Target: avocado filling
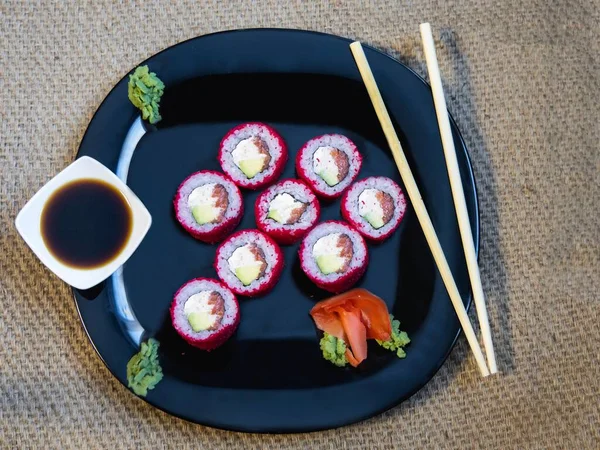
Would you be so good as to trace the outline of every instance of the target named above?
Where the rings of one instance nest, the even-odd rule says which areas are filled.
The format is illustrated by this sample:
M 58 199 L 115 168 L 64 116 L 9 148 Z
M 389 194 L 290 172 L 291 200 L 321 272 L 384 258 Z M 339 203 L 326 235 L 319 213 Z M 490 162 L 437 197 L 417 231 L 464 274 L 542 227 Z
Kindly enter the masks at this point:
M 206 290 L 192 295 L 186 302 L 184 306 L 184 312 L 190 325 L 195 332 L 210 330 L 211 331 L 217 329 L 221 323 L 224 315 L 224 301 L 222 297 L 218 292 Z
M 392 219 L 394 212 L 394 205 L 393 198 L 388 194 L 378 189 L 372 188 L 367 188 L 358 196 L 358 208 L 360 216 L 364 218 L 373 228 L 378 229 L 384 226 Z
M 259 137 L 253 136 L 239 142 L 231 154 L 233 161 L 236 165 L 244 174 L 249 179 L 253 178 L 268 167 L 271 160 L 271 156 L 269 152 L 266 143 Z
M 244 286 L 247 286 L 264 275 L 267 265 L 263 252 L 255 243 L 249 243 L 235 249 L 231 256 L 227 260 L 230 269 L 236 276 Z
M 342 273 L 347 270 L 351 262 L 354 253 L 352 242 L 348 235 L 341 233 L 333 233 L 322 237 L 315 242 L 312 252 L 320 271 L 325 275 L 333 273 Z
M 318 147 L 313 156 L 313 171 L 320 177 L 330 186 L 334 186 L 341 182 L 348 174 L 349 170 L 349 163 L 348 156 L 342 151 L 334 147 L 328 146 Z
M 194 189 L 190 194 L 188 198 L 188 205 L 196 222 L 201 225 L 220 222 L 225 214 L 229 203 L 228 195 L 226 190 L 223 185 L 214 183 L 208 183 Z
M 279 223 L 288 225 L 296 223 L 307 209 L 307 205 L 305 203 L 298 201 L 291 195 L 287 193 L 282 193 L 276 195 L 270 203 L 267 217 L 274 220 Z

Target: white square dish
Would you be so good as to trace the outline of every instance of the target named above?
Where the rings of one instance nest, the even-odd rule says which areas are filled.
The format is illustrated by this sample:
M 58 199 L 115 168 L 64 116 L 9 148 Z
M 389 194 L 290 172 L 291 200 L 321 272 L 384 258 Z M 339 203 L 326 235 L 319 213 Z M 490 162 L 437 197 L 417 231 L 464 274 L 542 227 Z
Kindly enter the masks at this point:
M 21 210 L 17 216 L 15 223 L 19 233 L 38 258 L 53 272 L 65 282 L 78 289 L 88 289 L 108 278 L 114 271 L 126 262 L 140 244 L 153 222 L 150 213 L 141 201 L 126 184 L 117 177 L 111 170 L 92 158 L 85 156 L 78 159 L 53 178 L 32 197 Z M 47 201 L 55 192 L 66 184 L 81 179 L 93 179 L 103 181 L 118 190 L 125 198 L 131 210 L 132 223 L 130 236 L 122 250 L 112 259 L 104 265 L 88 269 L 74 267 L 66 264 L 53 255 L 46 245 L 42 236 L 41 223 L 42 213 Z

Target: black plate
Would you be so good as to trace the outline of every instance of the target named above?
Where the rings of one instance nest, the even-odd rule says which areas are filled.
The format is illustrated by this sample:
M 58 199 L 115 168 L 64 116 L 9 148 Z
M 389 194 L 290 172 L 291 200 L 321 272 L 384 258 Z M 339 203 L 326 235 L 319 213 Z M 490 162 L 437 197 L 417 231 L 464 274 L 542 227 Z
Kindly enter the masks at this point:
M 365 277 L 357 284 L 382 297 L 413 339 L 403 361 L 375 345 L 369 347 L 369 358 L 359 369 L 338 369 L 322 359 L 309 309 L 328 294 L 314 287 L 301 272 L 296 254 L 298 245 L 284 247 L 286 270 L 273 292 L 258 299 L 240 299 L 242 319 L 237 334 L 223 347 L 209 354 L 190 348 L 173 332 L 167 313 L 174 291 L 188 279 L 199 276 L 216 277 L 212 264 L 216 246 L 202 244 L 186 234 L 173 219 L 172 198 L 179 183 L 189 174 L 200 169 L 219 169 L 216 156 L 219 141 L 229 128 L 246 121 L 263 121 L 275 126 L 289 145 L 290 158 L 283 176 L 294 177 L 293 156 L 306 140 L 322 133 L 339 132 L 349 136 L 361 149 L 365 161 L 360 176 L 383 175 L 401 181 L 345 38 L 310 32 L 286 30 L 247 30 L 221 33 L 195 38 L 161 52 L 145 61 L 167 84 L 162 104 L 163 121 L 141 138 L 131 164 L 128 183 L 153 215 L 153 224 L 145 240 L 124 267 L 124 279 L 131 306 L 144 329 L 161 342 L 161 360 L 166 378 L 145 398 L 151 405 L 188 420 L 215 427 L 254 432 L 302 432 L 336 427 L 371 417 L 403 401 L 423 386 L 440 369 L 461 330 L 416 218 L 410 207 L 399 230 L 385 244 L 369 246 L 371 261 Z M 367 46 L 365 50 L 396 127 L 463 298 L 468 299 L 468 281 L 430 89 L 424 81 L 399 62 Z M 112 310 L 111 289 L 103 288 L 93 294 L 75 292 L 78 309 L 93 346 L 114 376 L 126 385 L 126 363 L 137 348 L 128 340 Z M 78 155 L 89 155 L 115 170 L 123 140 L 138 114 L 127 100 L 127 79 L 121 80 L 109 94 L 91 121 Z M 477 200 L 472 171 L 464 143 L 453 121 L 452 125 L 475 241 L 479 240 Z M 253 204 L 258 193 L 244 192 L 246 213 L 239 229 L 254 228 Z M 323 206 L 323 219 L 340 218 L 338 201 Z

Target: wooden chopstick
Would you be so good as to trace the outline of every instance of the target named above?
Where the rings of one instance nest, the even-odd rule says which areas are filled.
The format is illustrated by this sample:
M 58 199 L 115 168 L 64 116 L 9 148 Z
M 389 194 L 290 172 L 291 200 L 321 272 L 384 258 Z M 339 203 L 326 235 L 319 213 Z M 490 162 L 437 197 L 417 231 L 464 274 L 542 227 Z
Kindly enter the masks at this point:
M 460 295 L 438 238 L 402 148 L 401 144 L 395 131 L 388 112 L 385 106 L 362 46 L 360 42 L 353 42 L 350 47 L 358 68 L 386 137 L 388 143 L 404 184 L 441 276 L 468 342 L 474 355 L 480 371 L 483 376 L 488 376 L 489 372 L 485 359 L 469 319 Z
M 497 373 L 497 366 L 484 294 L 472 234 L 462 183 L 458 166 L 456 154 L 441 77 L 430 23 L 421 23 L 420 30 L 433 98 L 442 141 L 455 209 L 474 299 L 491 375 Z

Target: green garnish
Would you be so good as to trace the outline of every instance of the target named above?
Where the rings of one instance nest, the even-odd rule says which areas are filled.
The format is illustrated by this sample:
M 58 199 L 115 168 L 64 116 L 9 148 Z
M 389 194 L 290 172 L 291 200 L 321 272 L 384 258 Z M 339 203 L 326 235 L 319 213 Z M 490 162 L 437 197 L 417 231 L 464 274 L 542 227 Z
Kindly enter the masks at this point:
M 127 365 L 127 371 L 128 387 L 132 389 L 134 393 L 140 396 L 146 396 L 148 391 L 154 388 L 163 378 L 163 373 L 158 361 L 158 352 L 159 342 L 151 337 L 147 342 L 142 342 L 140 351 L 131 358 Z
M 133 105 L 140 109 L 143 119 L 148 121 L 152 124 L 158 123 L 161 119 L 159 112 L 159 103 L 164 91 L 164 83 L 158 78 L 154 72 L 150 72 L 148 66 L 138 66 L 135 70 L 129 77 L 128 90 L 128 96 Z
M 392 333 L 389 340 L 385 341 L 376 340 L 378 344 L 384 348 L 396 353 L 399 358 L 403 358 L 407 356 L 403 348 L 410 343 L 410 339 L 407 333 L 399 329 L 400 325 L 399 321 L 394 319 L 393 315 L 390 314 L 390 318 L 392 327 Z
M 323 353 L 323 358 L 331 362 L 335 365 L 339 367 L 344 367 L 347 363 L 346 356 L 345 358 L 346 345 L 344 341 L 337 338 L 325 332 L 323 337 L 320 341 L 320 347 Z

